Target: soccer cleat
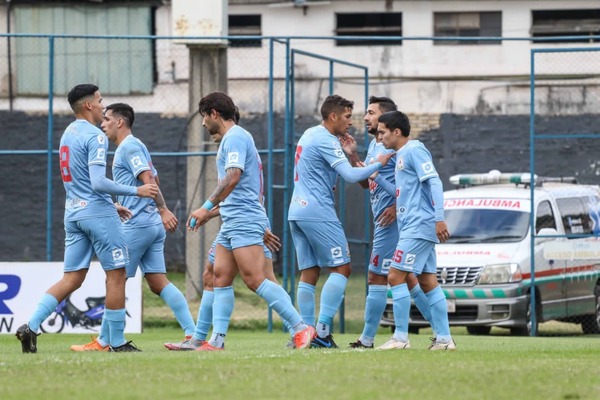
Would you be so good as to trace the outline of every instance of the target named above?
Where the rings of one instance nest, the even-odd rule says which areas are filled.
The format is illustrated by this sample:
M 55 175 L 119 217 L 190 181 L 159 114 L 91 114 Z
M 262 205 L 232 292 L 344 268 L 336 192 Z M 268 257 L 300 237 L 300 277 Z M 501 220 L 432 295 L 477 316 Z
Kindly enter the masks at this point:
M 311 347 L 314 348 L 338 348 L 337 344 L 334 342 L 333 337 L 330 333 L 329 335 L 328 335 L 324 338 L 318 337 L 320 336 L 315 336 L 311 343 Z
M 224 350 L 224 346 L 222 347 L 218 347 L 212 346 L 208 341 L 204 341 L 206 342 L 196 349 L 194 350 L 197 351 L 222 351 Z
M 22 350 L 23 353 L 37 353 L 37 338 L 38 334 L 30 330 L 28 324 L 24 324 L 17 329 L 16 334 L 17 339 L 21 342 Z
M 311 326 L 307 326 L 305 329 L 294 334 L 293 340 L 294 348 L 299 349 L 303 349 L 311 347 L 312 340 L 316 337 L 316 332 L 315 328 Z
M 392 338 L 382 345 L 376 348 L 379 350 L 383 350 L 402 349 L 409 349 L 410 345 L 409 341 L 403 342 L 393 337 Z
M 132 342 L 133 341 L 129 341 L 124 344 L 120 346 L 116 347 L 109 346 L 109 351 L 112 352 L 141 352 L 141 350 L 136 347 Z
M 82 345 L 71 345 L 70 350 L 75 352 L 79 352 L 98 351 L 107 352 L 109 351 L 109 347 L 108 345 L 103 347 L 100 344 L 97 340 L 92 337 L 92 341 L 89 343 Z
M 456 345 L 453 339 L 450 340 L 450 342 L 440 342 L 436 340 L 432 339 L 432 343 L 428 348 L 428 350 L 436 351 L 437 350 L 446 350 L 453 351 L 457 349 Z
M 369 346 L 364 345 L 360 340 L 361 339 L 359 339 L 354 342 L 351 342 L 349 345 L 350 348 L 357 349 L 373 349 L 373 344 L 372 344 Z
M 181 342 L 177 343 L 164 343 L 164 345 L 168 350 L 175 351 L 191 351 L 196 350 L 204 344 L 207 340 L 202 340 L 194 339 L 190 336 L 186 336 L 186 339 Z

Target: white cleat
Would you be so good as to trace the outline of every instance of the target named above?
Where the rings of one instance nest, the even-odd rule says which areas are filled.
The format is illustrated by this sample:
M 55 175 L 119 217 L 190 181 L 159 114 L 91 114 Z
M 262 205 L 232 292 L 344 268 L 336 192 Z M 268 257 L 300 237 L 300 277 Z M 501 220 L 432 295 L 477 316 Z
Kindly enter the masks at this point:
M 409 349 L 410 347 L 410 343 L 409 341 L 403 342 L 393 337 L 392 338 L 382 345 L 376 348 L 379 350 L 383 350 L 402 349 Z
M 433 340 L 431 345 L 428 348 L 428 350 L 436 351 L 437 350 L 446 350 L 453 351 L 457 349 L 456 345 L 453 339 L 451 339 L 450 342 L 440 342 L 436 340 Z

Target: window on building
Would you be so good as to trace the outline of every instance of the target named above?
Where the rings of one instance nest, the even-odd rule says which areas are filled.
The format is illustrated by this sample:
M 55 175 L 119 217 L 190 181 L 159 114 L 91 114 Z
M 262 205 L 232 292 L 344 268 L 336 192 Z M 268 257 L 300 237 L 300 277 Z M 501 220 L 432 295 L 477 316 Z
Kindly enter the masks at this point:
M 600 9 L 586 9 L 582 10 L 546 10 L 532 11 L 532 17 L 531 36 L 535 37 L 570 36 L 585 36 L 600 35 Z M 568 42 L 575 42 L 590 43 L 599 41 L 591 38 L 587 39 L 569 39 Z M 543 41 L 546 42 L 566 42 L 563 40 Z
M 261 14 L 257 15 L 229 15 L 229 36 L 262 36 L 261 23 Z M 230 47 L 262 47 L 262 39 L 241 39 L 239 40 L 230 40 Z
M 402 35 L 402 13 L 338 13 L 336 16 L 336 36 L 384 36 L 389 37 Z M 337 46 L 361 46 L 384 45 L 397 45 L 402 44 L 402 40 L 398 39 L 394 40 L 336 40 Z
M 88 82 L 99 84 L 103 95 L 151 94 L 153 90 L 155 77 L 154 44 L 152 40 L 100 39 L 74 38 L 55 38 L 54 43 L 54 95 L 65 95 L 75 83 Z M 102 4 L 79 4 L 75 6 L 64 3 L 55 5 L 19 5 L 14 8 L 15 31 L 19 33 L 90 35 L 152 35 L 153 23 L 152 8 L 147 5 L 132 5 L 125 7 L 115 7 Z M 48 95 L 49 55 L 48 38 L 24 37 L 15 39 L 16 90 L 19 95 L 30 96 Z
M 436 12 L 434 15 L 434 37 L 501 37 L 502 33 L 502 12 Z M 440 45 L 463 45 L 486 44 L 500 44 L 501 40 L 436 40 L 433 44 Z

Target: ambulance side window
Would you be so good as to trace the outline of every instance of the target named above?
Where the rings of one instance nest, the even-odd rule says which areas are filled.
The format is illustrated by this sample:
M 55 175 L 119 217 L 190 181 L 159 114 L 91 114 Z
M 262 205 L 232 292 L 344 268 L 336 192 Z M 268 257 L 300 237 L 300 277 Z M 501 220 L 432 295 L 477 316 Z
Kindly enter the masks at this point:
M 567 198 L 557 199 L 557 203 L 562 216 L 562 220 L 566 235 L 572 234 L 579 235 L 592 233 L 591 222 L 590 216 L 585 210 L 584 206 L 580 198 L 575 197 L 571 198 Z
M 536 233 L 538 233 L 541 229 L 546 228 L 551 228 L 556 229 L 555 219 L 552 208 L 549 201 L 542 201 L 538 206 L 536 220 Z

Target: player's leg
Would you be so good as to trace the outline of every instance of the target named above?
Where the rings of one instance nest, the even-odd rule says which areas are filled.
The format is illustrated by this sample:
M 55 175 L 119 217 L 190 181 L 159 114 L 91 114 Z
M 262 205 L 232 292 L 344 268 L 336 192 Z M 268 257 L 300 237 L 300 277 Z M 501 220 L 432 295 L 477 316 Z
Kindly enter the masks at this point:
M 297 290 L 297 304 L 302 319 L 307 325 L 315 326 L 315 297 L 316 287 L 320 274 L 320 267 L 317 266 L 317 262 L 307 237 L 302 230 L 297 221 L 289 221 L 290 228 L 296 252 L 297 259 L 300 272 L 300 278 Z
M 167 304 L 172 311 L 177 321 L 183 330 L 186 337 L 191 338 L 195 329 L 195 325 L 186 300 L 182 292 L 172 283 L 168 279 L 166 275 L 166 268 L 164 254 L 164 243 L 167 236 L 162 224 L 152 226 L 141 229 L 136 229 L 138 237 L 147 236 L 149 240 L 148 244 L 144 246 L 145 250 L 140 260 L 140 266 L 151 291 L 160 296 L 163 301 Z M 128 278 L 134 277 L 130 275 L 128 269 Z
M 340 222 L 336 221 L 317 222 L 311 221 L 297 221 L 305 234 L 316 256 L 317 265 L 329 268 L 330 273 L 324 285 L 321 293 L 319 314 L 316 326 L 317 336 L 313 342 L 313 346 L 330 348 L 337 347 L 331 335 L 331 327 L 334 317 L 343 301 L 345 289 L 351 272 L 350 259 L 346 237 Z
M 278 285 L 279 285 L 277 278 L 274 273 L 272 258 L 272 253 L 267 247 L 263 245 L 263 250 L 265 258 L 264 267 L 263 271 L 267 279 L 273 282 Z M 293 338 L 293 329 L 288 325 L 287 321 L 283 320 L 282 321 L 286 329 L 290 334 Z M 289 293 L 286 293 L 291 303 L 291 298 L 289 297 Z M 289 343 L 293 344 L 293 340 Z
M 456 346 L 451 336 L 449 326 L 448 320 L 447 301 L 442 289 L 438 284 L 436 275 L 437 263 L 435 249 L 435 245 L 433 245 L 430 251 L 422 273 L 418 277 L 419 282 L 430 304 L 431 316 L 432 325 L 436 335 L 433 344 L 428 348 L 431 350 L 455 350 Z
M 45 319 L 55 310 L 59 303 L 70 294 L 80 287 L 84 280 L 88 270 L 92 256 L 92 244 L 88 238 L 79 228 L 76 222 L 66 222 L 65 227 L 66 237 L 65 241 L 64 264 L 64 273 L 62 278 L 51 287 L 48 290 L 42 297 L 28 323 L 21 326 L 17 329 L 16 336 L 20 340 L 23 353 L 37 353 L 37 337 L 40 326 Z
M 435 337 L 435 329 L 433 329 L 433 326 L 430 308 L 429 301 L 422 289 L 416 276 L 412 273 L 409 273 L 406 280 L 410 295 L 414 302 L 417 308 L 423 316 L 430 324 L 433 330 Z

